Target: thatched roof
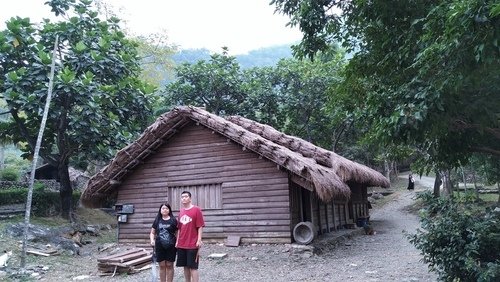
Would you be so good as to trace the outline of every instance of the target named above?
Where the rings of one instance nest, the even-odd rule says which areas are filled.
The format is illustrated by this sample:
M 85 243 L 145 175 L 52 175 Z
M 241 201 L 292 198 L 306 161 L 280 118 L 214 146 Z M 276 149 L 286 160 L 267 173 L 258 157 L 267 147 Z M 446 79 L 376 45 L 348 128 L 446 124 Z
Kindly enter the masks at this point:
M 109 195 L 114 192 L 121 179 L 143 160 L 185 125 L 194 122 L 211 129 L 250 150 L 275 163 L 311 185 L 316 193 L 323 201 L 328 202 L 335 196 L 349 197 L 350 193 L 348 182 L 359 183 L 369 186 L 376 186 L 389 187 L 389 181 L 380 173 L 363 165 L 351 161 L 332 152 L 318 147 L 302 139 L 284 134 L 269 126 L 237 116 L 223 118 L 196 107 L 184 106 L 175 109 L 162 115 L 150 126 L 143 133 L 137 140 L 119 151 L 110 163 L 90 179 L 82 195 L 82 202 L 87 206 L 97 206 Z

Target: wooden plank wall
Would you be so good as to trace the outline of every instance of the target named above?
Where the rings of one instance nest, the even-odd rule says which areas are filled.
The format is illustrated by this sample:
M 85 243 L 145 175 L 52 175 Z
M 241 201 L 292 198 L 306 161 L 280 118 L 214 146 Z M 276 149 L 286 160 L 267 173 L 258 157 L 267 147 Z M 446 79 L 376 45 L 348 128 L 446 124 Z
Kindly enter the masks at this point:
M 367 196 L 367 187 L 360 184 L 354 184 L 350 183 L 349 185 L 353 194 L 351 195 L 353 219 L 355 223 L 359 217 L 365 217 L 369 216 L 369 211 L 367 205 L 368 201 Z
M 135 213 L 128 216 L 128 222 L 119 225 L 119 242 L 147 243 L 149 230 L 160 205 L 166 201 L 180 201 L 180 199 L 168 199 L 168 187 L 188 187 L 218 183 L 222 184 L 222 209 L 204 209 L 204 214 L 206 225 L 204 232 L 204 241 L 222 241 L 229 235 L 242 236 L 242 242 L 291 243 L 291 223 L 288 181 L 288 174 L 280 169 L 273 163 L 261 158 L 255 153 L 243 150 L 241 146 L 203 126 L 192 123 L 183 129 L 126 177 L 119 188 L 117 204 L 134 203 Z M 193 203 L 197 204 L 197 198 L 204 195 L 193 195 Z M 179 211 L 174 211 L 176 216 Z
M 335 198 L 332 202 L 326 203 L 322 202 L 314 193 L 310 193 L 312 199 L 310 203 L 311 206 L 306 208 L 306 210 L 311 210 L 312 216 L 311 222 L 313 223 L 316 228 L 318 235 L 323 233 L 330 232 L 340 229 L 346 228 L 346 224 L 356 224 L 358 217 L 365 217 L 369 216 L 367 192 L 367 187 L 356 183 L 349 183 L 352 193 L 349 201 L 342 198 Z

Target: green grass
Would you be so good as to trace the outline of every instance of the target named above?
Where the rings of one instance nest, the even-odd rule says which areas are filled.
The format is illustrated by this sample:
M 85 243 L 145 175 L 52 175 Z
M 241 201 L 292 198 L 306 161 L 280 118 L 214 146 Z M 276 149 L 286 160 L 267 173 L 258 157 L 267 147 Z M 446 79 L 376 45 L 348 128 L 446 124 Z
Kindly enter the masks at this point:
M 492 202 L 490 203 L 496 202 L 498 201 L 499 195 L 497 194 L 481 194 L 479 195 L 480 199 L 481 199 L 486 202 Z

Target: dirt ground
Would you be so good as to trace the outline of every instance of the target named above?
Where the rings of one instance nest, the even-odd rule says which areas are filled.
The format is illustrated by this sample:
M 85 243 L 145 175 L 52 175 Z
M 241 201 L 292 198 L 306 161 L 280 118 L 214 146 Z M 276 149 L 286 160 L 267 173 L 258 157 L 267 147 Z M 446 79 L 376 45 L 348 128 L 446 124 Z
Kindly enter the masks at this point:
M 314 254 L 307 252 L 302 253 L 293 245 L 245 245 L 238 247 L 227 247 L 220 244 L 207 244 L 201 249 L 200 272 L 200 281 L 371 281 L 437 281 L 436 275 L 428 272 L 427 266 L 420 261 L 422 257 L 404 236 L 403 231 L 414 232 L 419 226 L 417 215 L 409 212 L 408 208 L 414 201 L 415 194 L 428 188 L 434 179 L 416 179 L 416 191 L 400 189 L 374 205 L 370 221 L 376 232 L 376 235 L 364 235 L 361 228 L 354 230 L 345 230 L 334 235 L 329 235 L 318 238 L 313 244 Z M 34 268 L 46 268 L 39 277 L 23 278 L 23 281 L 151 281 L 151 269 L 130 275 L 120 275 L 113 277 L 99 277 L 97 271 L 97 258 L 105 255 L 97 250 L 106 241 L 101 239 L 83 247 L 79 256 L 62 255 L 51 257 L 29 257 L 28 266 Z M 176 267 L 173 281 L 183 281 L 182 269 Z M 227 257 L 220 259 L 209 259 L 208 256 L 214 253 L 226 253 Z M 22 281 L 18 279 L 0 276 L 0 280 L 11 281 Z M 0 244 L 5 244 L 10 240 L 3 235 L 0 239 Z M 9 265 L 15 265 L 19 260 L 14 256 Z M 106 236 L 113 236 L 113 229 Z

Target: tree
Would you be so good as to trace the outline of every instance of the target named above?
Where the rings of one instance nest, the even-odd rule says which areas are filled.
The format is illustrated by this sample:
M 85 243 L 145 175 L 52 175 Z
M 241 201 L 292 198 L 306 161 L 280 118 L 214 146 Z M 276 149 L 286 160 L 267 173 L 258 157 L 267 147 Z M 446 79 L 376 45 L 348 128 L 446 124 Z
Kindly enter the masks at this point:
M 427 165 L 432 166 L 436 163 L 446 163 L 451 167 L 456 167 L 467 162 L 472 153 L 479 152 L 489 155 L 500 156 L 500 137 L 499 118 L 500 100 L 498 94 L 500 87 L 500 60 L 498 43 L 500 20 L 500 5 L 492 0 L 391 1 L 354 1 L 274 0 L 277 10 L 291 17 L 290 25 L 298 25 L 304 34 L 302 42 L 294 48 L 296 55 L 314 57 L 317 51 L 325 49 L 333 42 L 341 42 L 353 55 L 347 66 L 342 89 L 355 107 L 354 112 L 357 119 L 365 121 L 370 129 L 367 133 L 368 138 L 385 145 L 396 144 L 412 145 L 427 155 Z
M 166 86 L 165 97 L 167 106 L 186 105 L 205 107 L 207 111 L 219 115 L 241 114 L 246 112 L 244 101 L 246 100 L 247 94 L 243 92 L 242 85 L 242 73 L 235 57 L 228 56 L 227 52 L 227 48 L 223 48 L 222 54 L 213 54 L 209 61 L 202 60 L 194 64 L 184 63 L 176 68 L 177 80 Z
M 281 60 L 275 68 L 276 82 L 275 86 L 281 94 L 283 98 L 282 108 L 286 115 L 286 120 L 284 124 L 280 126 L 282 131 L 292 135 L 298 136 L 321 147 L 332 150 L 333 146 L 333 141 L 334 131 L 339 125 L 340 121 L 334 119 L 337 112 L 328 106 L 329 97 L 328 96 L 329 89 L 339 82 L 339 78 L 338 74 L 343 66 L 343 54 L 339 51 L 336 57 L 330 60 L 325 61 L 319 60 L 314 61 L 291 59 L 287 59 Z
M 47 92 L 47 80 L 51 59 L 50 50 L 57 34 L 60 39 L 53 91 L 53 97 L 40 154 L 45 161 L 58 168 L 63 217 L 70 217 L 72 188 L 69 179 L 68 167 L 71 159 L 82 158 L 89 160 L 107 160 L 115 150 L 121 147 L 135 134 L 144 128 L 149 121 L 149 95 L 155 88 L 137 79 L 140 73 L 139 60 L 135 44 L 125 37 L 119 26 L 119 19 L 113 17 L 107 20 L 100 20 L 97 13 L 92 8 L 92 1 L 83 0 L 73 1 L 52 0 L 48 2 L 56 16 L 66 16 L 65 20 L 55 23 L 45 20 L 38 27 L 30 23 L 29 19 L 13 18 L 7 22 L 7 29 L 0 33 L 0 92 L 7 103 L 12 119 L 4 123 L 1 134 L 13 136 L 15 142 L 26 142 L 26 157 L 32 154 L 35 147 L 36 134 L 40 125 L 42 108 Z
M 140 78 L 149 83 L 158 87 L 163 86 L 169 81 L 172 80 L 174 64 L 172 57 L 175 52 L 175 46 L 168 45 L 167 36 L 161 33 L 156 33 L 136 37 L 135 41 L 138 45 L 137 49 L 141 60 L 141 73 Z

